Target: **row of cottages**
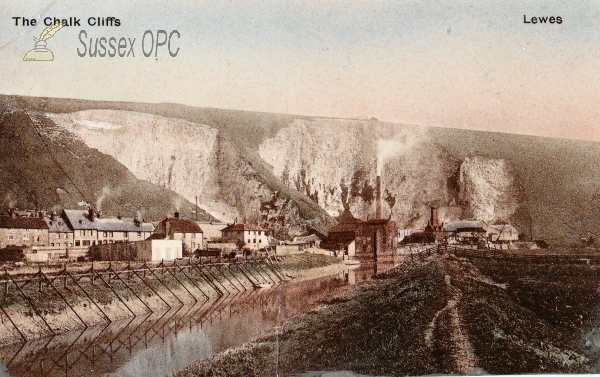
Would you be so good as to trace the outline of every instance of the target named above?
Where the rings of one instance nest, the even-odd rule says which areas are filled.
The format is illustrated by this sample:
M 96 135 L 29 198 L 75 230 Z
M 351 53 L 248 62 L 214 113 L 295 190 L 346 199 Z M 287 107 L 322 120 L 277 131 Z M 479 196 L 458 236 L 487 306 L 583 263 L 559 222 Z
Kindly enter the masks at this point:
M 0 248 L 11 246 L 38 247 L 49 247 L 59 249 L 66 249 L 73 246 L 88 246 L 128 241 L 141 241 L 152 235 L 155 227 L 150 223 L 142 222 L 138 220 L 126 221 L 119 218 L 101 218 L 94 210 L 64 210 L 59 217 L 54 213 L 47 218 L 40 213 L 36 214 L 31 213 L 23 214 L 11 210 L 8 215 L 0 216 Z
M 60 219 L 64 221 L 66 226 L 72 230 L 72 246 L 89 246 L 129 241 L 130 242 L 144 240 L 152 235 L 154 231 L 154 226 L 150 223 L 143 222 L 137 219 L 130 221 L 125 221 L 120 218 L 102 218 L 101 212 L 96 212 L 91 208 L 88 210 L 64 210 L 56 226 L 60 226 Z M 59 238 L 55 240 L 58 244 L 61 236 L 59 233 Z
M 226 239 L 232 239 L 243 242 L 245 248 L 253 250 L 258 250 L 269 246 L 266 231 L 258 225 L 250 223 L 245 220 L 239 223 L 235 222 L 221 230 L 222 237 Z

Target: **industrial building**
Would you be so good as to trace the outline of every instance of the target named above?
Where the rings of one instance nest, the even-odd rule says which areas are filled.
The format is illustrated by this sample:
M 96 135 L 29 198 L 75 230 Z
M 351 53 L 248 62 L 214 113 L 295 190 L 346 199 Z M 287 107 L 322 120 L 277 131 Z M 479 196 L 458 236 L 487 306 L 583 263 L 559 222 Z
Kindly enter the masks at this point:
M 392 260 L 395 251 L 397 247 L 398 237 L 398 228 L 395 222 L 391 219 L 391 215 L 385 219 L 383 214 L 382 183 L 381 175 L 376 177 L 376 207 L 374 219 L 360 220 L 355 218 L 347 208 L 338 219 L 338 224 L 332 228 L 323 244 L 324 248 L 338 252 L 342 252 L 344 257 L 349 256 L 354 252 L 354 257 L 362 262 L 378 262 Z

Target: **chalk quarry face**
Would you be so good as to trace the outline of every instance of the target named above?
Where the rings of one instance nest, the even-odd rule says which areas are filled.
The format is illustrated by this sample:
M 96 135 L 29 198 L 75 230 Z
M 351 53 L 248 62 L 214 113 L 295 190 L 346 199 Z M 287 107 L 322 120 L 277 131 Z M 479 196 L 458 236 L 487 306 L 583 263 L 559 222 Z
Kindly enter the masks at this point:
M 490 221 L 509 220 L 517 207 L 516 185 L 508 161 L 475 156 L 459 161 L 431 140 L 426 128 L 411 126 L 383 126 L 374 122 L 330 119 L 297 119 L 258 145 L 258 154 L 272 169 L 273 174 L 285 184 L 310 197 L 331 216 L 337 216 L 347 207 L 355 216 L 364 218 L 373 213 L 375 176 L 378 170 L 382 172 L 384 187 L 384 216 L 392 215 L 403 227 L 425 227 L 429 206 L 436 205 L 446 221 L 461 218 L 479 218 Z M 130 170 L 136 177 L 175 191 L 193 203 L 197 195 L 201 207 L 216 217 L 226 221 L 260 212 L 264 202 L 271 201 L 273 193 L 261 184 L 234 170 L 235 153 L 226 153 L 219 145 L 219 130 L 206 125 L 148 114 L 116 110 L 89 110 L 66 114 L 47 114 L 54 122 L 79 138 L 90 147 L 112 156 Z M 242 196 L 237 201 L 222 193 L 232 187 L 223 187 L 222 175 L 237 177 L 228 184 L 242 186 L 245 191 L 236 193 Z

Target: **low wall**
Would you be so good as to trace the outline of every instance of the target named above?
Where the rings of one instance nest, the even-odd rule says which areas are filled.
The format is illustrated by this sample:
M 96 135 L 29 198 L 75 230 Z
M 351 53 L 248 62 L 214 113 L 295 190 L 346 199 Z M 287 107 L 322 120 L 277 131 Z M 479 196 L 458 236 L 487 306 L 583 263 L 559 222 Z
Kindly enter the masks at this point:
M 24 255 L 26 260 L 30 262 L 48 262 L 49 258 L 49 254 L 44 252 L 36 252 L 34 253 L 25 253 Z

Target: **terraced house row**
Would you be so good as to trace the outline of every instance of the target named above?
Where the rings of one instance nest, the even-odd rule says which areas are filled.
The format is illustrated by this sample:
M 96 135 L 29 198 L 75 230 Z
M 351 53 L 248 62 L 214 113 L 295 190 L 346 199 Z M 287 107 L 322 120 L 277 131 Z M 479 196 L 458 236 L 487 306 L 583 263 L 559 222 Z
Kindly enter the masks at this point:
M 103 218 L 101 212 L 91 208 L 87 210 L 63 210 L 60 215 L 53 213 L 46 217 L 42 212 L 10 210 L 8 214 L 0 216 L 0 248 L 5 248 L 9 246 L 46 247 L 65 249 L 69 247 L 82 247 L 128 241 L 141 241 L 146 239 L 154 233 L 154 224 L 137 219 Z

